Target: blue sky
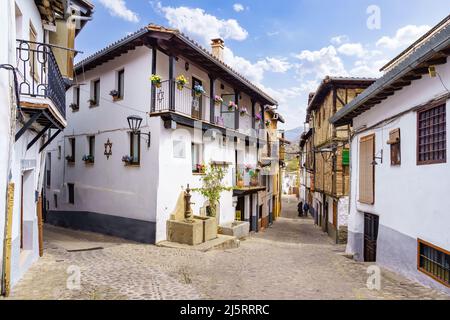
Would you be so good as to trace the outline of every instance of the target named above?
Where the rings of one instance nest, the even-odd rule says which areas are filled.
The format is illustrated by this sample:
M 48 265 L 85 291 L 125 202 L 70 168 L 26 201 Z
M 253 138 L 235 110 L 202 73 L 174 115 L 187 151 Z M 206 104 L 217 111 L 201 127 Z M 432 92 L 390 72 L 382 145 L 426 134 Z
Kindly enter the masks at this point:
M 255 0 L 251 1 L 201 0 L 188 1 L 172 0 L 92 0 L 95 5 L 94 18 L 77 37 L 77 48 L 84 52 L 77 60 L 94 52 L 151 22 L 179 29 L 209 48 L 209 39 L 219 36 L 225 39 L 226 44 L 225 61 L 243 74 L 279 101 L 279 111 L 287 118 L 286 129 L 303 126 L 308 93 L 315 90 L 321 79 L 327 75 L 378 77 L 380 67 L 450 13 L 448 0 L 384 0 L 380 1 L 350 0 L 283 0 L 269 1 Z

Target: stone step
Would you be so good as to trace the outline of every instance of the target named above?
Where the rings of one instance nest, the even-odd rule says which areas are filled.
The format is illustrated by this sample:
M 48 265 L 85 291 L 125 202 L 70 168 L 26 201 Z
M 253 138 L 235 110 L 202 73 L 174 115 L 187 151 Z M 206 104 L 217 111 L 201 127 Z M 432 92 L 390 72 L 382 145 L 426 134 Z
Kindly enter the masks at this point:
M 189 250 L 193 250 L 197 251 L 206 252 L 212 250 L 227 250 L 239 248 L 241 242 L 237 238 L 230 236 L 223 235 L 219 235 L 216 239 L 197 245 L 193 246 L 172 242 L 167 241 L 163 241 L 157 244 L 157 246 L 167 248 Z

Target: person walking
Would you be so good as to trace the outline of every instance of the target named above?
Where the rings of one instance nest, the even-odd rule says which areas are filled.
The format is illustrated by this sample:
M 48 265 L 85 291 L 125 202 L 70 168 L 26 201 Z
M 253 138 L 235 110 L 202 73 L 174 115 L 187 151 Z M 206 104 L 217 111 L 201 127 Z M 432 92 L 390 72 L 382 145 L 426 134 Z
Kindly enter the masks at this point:
M 298 204 L 298 217 L 302 217 L 303 215 L 303 203 L 301 200 Z
M 304 206 L 303 207 L 303 211 L 306 218 L 308 215 L 309 207 L 308 203 L 305 202 Z

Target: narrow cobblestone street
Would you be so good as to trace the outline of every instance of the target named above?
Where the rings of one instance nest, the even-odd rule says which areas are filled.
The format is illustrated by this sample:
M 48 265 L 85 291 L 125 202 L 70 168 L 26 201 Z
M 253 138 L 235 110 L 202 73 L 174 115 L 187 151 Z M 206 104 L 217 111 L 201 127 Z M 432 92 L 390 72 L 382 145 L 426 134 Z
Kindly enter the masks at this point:
M 13 289 L 11 299 L 450 299 L 445 295 L 411 282 L 383 269 L 382 276 L 382 290 L 373 292 L 366 287 L 368 265 L 352 261 L 343 255 L 345 247 L 336 245 L 314 225 L 311 219 L 297 218 L 295 198 L 284 198 L 283 216 L 270 228 L 243 241 L 238 249 L 222 251 L 216 250 L 207 252 L 187 251 L 133 243 L 114 238 L 80 232 L 68 231 L 46 226 L 45 254 Z M 60 245 L 64 242 L 82 242 L 100 244 L 103 249 L 74 252 L 69 252 Z M 71 283 L 71 273 L 78 268 L 81 272 L 81 289 L 67 290 L 67 282 Z

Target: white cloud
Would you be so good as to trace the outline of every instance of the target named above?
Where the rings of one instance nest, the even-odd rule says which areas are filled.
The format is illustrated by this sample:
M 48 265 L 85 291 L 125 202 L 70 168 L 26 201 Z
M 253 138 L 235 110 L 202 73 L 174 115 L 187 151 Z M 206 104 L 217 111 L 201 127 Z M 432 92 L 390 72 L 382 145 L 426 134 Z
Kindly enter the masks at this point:
M 106 7 L 111 15 L 114 16 L 118 17 L 130 22 L 139 22 L 139 18 L 137 14 L 129 9 L 128 9 L 124 0 L 99 0 L 102 5 Z
M 168 22 L 171 27 L 178 29 L 191 35 L 196 38 L 200 39 L 205 46 L 208 45 L 211 39 L 219 37 L 225 39 L 229 39 L 241 41 L 245 40 L 248 36 L 248 32 L 234 19 L 223 20 L 205 12 L 202 8 L 176 7 L 164 6 L 158 1 L 156 8 L 163 13 Z
M 245 9 L 243 5 L 239 3 L 237 3 L 233 5 L 233 10 L 237 12 L 240 12 L 245 10 Z
M 428 31 L 430 27 L 426 25 L 419 26 L 413 25 L 408 25 L 399 29 L 398 29 L 394 37 L 385 36 L 381 38 L 377 41 L 376 46 L 379 47 L 386 48 L 391 50 L 395 50 L 406 47 L 411 44 Z
M 347 43 L 342 45 L 336 50 L 340 53 L 344 55 L 349 56 L 364 57 L 367 53 L 367 52 L 361 43 Z
M 332 38 L 331 39 L 331 43 L 336 45 L 340 45 L 349 41 L 350 40 L 348 36 L 346 35 L 339 35 Z
M 305 50 L 296 56 L 301 62 L 297 67 L 297 71 L 301 78 L 307 75 L 313 75 L 317 79 L 321 79 L 327 76 L 347 76 L 348 74 L 341 59 L 338 55 L 335 47 L 330 45 L 319 50 L 315 51 Z
M 285 59 L 281 59 L 272 57 L 267 57 L 254 63 L 251 62 L 245 58 L 234 55 L 231 49 L 226 47 L 224 51 L 224 62 L 256 84 L 261 87 L 261 82 L 263 81 L 265 72 L 284 73 L 288 71 L 292 67 L 290 63 Z

